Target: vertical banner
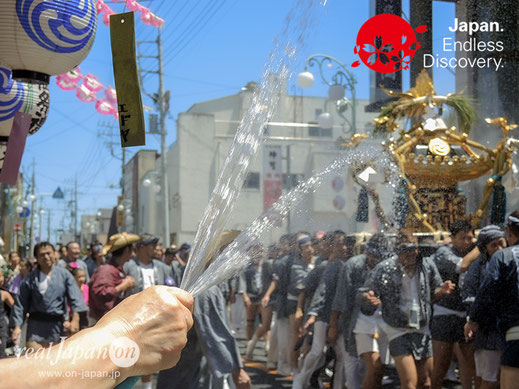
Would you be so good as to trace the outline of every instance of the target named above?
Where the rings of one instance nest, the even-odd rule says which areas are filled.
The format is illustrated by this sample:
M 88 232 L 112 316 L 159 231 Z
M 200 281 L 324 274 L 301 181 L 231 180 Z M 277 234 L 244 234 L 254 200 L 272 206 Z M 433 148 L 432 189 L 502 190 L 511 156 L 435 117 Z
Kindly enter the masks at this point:
M 264 145 L 263 166 L 263 174 L 264 180 L 263 184 L 264 190 L 264 211 L 268 210 L 272 205 L 274 203 L 278 200 L 282 193 L 282 150 L 281 146 Z
M 14 117 L 12 130 L 9 137 L 7 143 L 0 146 L 0 182 L 11 185 L 15 185 L 16 183 L 23 154 L 30 126 L 31 126 L 32 116 L 29 114 L 17 112 Z M 1 150 L 5 148 L 5 152 Z
M 391 99 L 384 91 L 382 87 L 388 90 L 398 92 L 402 92 L 402 71 L 390 73 L 383 73 L 370 71 L 370 103 L 366 108 L 366 112 L 378 112 L 382 106 L 388 103 Z M 402 0 L 371 0 L 370 5 L 370 16 L 373 16 L 381 14 L 392 14 L 402 17 Z
M 389 99 L 387 95 L 382 89 L 382 85 L 386 89 L 398 92 L 402 92 L 402 71 L 391 73 L 382 73 L 376 72 L 375 75 L 376 79 L 375 83 L 376 93 L 376 101 Z M 402 16 L 402 0 L 376 0 L 376 7 L 375 11 L 376 15 L 383 14 L 393 14 L 398 16 Z
M 114 74 L 117 97 L 121 142 L 122 147 L 136 146 L 145 145 L 145 130 L 143 108 L 137 70 L 135 44 L 134 15 L 132 12 L 110 15 L 110 32 Z

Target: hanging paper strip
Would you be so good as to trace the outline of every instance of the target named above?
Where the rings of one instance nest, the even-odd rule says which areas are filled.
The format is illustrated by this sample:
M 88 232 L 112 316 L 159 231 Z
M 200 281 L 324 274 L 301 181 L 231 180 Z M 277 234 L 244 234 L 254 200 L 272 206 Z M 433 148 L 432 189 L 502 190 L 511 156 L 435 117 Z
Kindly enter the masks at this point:
M 141 20 L 144 24 L 151 25 L 159 29 L 164 23 L 164 19 L 161 18 L 152 13 L 147 7 L 143 6 L 135 0 L 127 0 L 125 1 L 120 1 L 126 3 L 126 7 L 132 11 L 140 13 Z M 106 26 L 110 26 L 110 16 L 116 13 L 102 0 L 97 0 L 97 11 L 98 15 L 102 13 L 103 22 Z
M 0 146 L 0 183 L 15 185 L 17 179 L 22 157 L 32 118 L 30 114 L 19 112 L 17 112 L 14 117 L 13 126 L 7 141 L 4 139 L 0 141 L 1 145 Z
M 145 132 L 143 108 L 137 70 L 135 43 L 134 14 L 132 11 L 127 13 L 118 14 L 110 16 L 110 31 L 113 63 L 115 84 L 117 93 L 119 120 L 121 136 L 121 143 L 123 147 L 145 145 Z

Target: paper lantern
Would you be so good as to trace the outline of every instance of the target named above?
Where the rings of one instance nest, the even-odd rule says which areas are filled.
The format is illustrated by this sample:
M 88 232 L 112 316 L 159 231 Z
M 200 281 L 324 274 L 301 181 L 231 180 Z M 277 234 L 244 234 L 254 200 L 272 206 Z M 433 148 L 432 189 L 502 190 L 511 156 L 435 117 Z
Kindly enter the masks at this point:
M 2 169 L 4 162 L 7 149 L 7 140 L 9 139 L 0 136 L 0 173 Z
M 338 210 L 342 210 L 344 208 L 345 204 L 345 200 L 342 196 L 338 195 L 334 198 L 333 202 L 333 206 Z
M 31 124 L 29 131 L 29 135 L 33 134 L 39 130 L 44 123 L 47 117 L 49 106 L 50 96 L 48 86 L 41 84 L 23 83 L 12 79 L 10 70 L 4 67 L 0 66 L 0 137 L 8 137 L 11 131 L 15 113 L 20 111 L 32 115 Z
M 97 14 L 95 0 L 0 0 L 0 61 L 13 70 L 13 78 L 24 81 L 29 80 L 36 82 L 49 83 L 49 76 L 65 73 L 81 63 L 90 50 L 95 37 Z

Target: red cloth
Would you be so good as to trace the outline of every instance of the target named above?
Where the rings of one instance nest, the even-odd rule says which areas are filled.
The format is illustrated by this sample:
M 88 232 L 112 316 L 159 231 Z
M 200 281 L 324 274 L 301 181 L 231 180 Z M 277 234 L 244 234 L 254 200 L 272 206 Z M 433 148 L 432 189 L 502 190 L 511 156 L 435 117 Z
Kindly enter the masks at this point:
M 100 266 L 93 275 L 88 285 L 89 287 L 89 302 L 90 316 L 95 319 L 98 320 L 106 313 L 118 304 L 124 298 L 123 293 L 117 293 L 116 286 L 120 284 L 125 277 L 124 270 L 113 261 L 112 261 L 107 264 Z

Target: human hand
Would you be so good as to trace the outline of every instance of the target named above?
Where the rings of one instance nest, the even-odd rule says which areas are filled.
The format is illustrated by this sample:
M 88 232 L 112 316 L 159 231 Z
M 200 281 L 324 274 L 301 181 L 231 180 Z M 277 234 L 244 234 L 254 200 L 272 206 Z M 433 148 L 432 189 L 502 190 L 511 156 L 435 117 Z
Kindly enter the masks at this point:
M 135 285 L 135 279 L 131 276 L 126 276 L 122 282 L 123 286 L 123 290 L 125 290 L 132 289 Z
M 464 328 L 464 332 L 465 336 L 467 339 L 471 339 L 473 338 L 475 333 L 478 329 L 478 324 L 469 320 L 465 325 Z
M 303 315 L 303 311 L 299 306 L 296 310 L 295 316 L 295 320 L 298 321 L 302 321 L 304 314 Z
M 16 326 L 13 331 L 12 334 L 12 339 L 14 344 L 20 344 L 20 340 L 21 328 L 17 326 Z
M 308 332 L 306 331 L 315 323 L 316 317 L 317 316 L 311 315 L 310 315 L 308 319 L 304 325 L 303 328 L 304 332 Z
M 127 337 L 135 342 L 139 348 L 140 355 L 136 363 L 129 368 L 128 375 L 133 376 L 145 375 L 174 366 L 180 358 L 181 352 L 187 341 L 187 333 L 193 324 L 192 312 L 193 308 L 193 298 L 189 293 L 174 287 L 160 285 L 150 287 L 141 292 L 127 298 L 101 318 L 93 329 L 99 331 L 106 338 L 114 338 Z
M 249 308 L 251 305 L 251 301 L 247 294 L 245 293 L 243 293 L 242 298 L 243 296 L 243 301 L 246 308 Z
M 69 322 L 69 327 L 68 329 L 71 334 L 74 334 L 78 332 L 79 330 L 79 319 L 75 320 L 74 318 L 73 320 Z
M 261 303 L 262 307 L 267 307 L 270 299 L 270 296 L 268 295 L 266 295 L 262 298 Z
M 246 374 L 245 370 L 240 368 L 233 371 L 232 374 L 233 381 L 236 387 L 236 389 L 250 389 L 251 387 L 251 380 L 247 373 Z
M 363 298 L 370 304 L 377 307 L 381 305 L 381 300 L 375 295 L 374 291 L 371 290 L 363 294 Z
M 448 280 L 446 281 L 445 281 L 441 288 L 441 293 L 444 295 L 450 295 L 453 291 L 455 288 L 456 284 L 455 284 L 449 280 Z

